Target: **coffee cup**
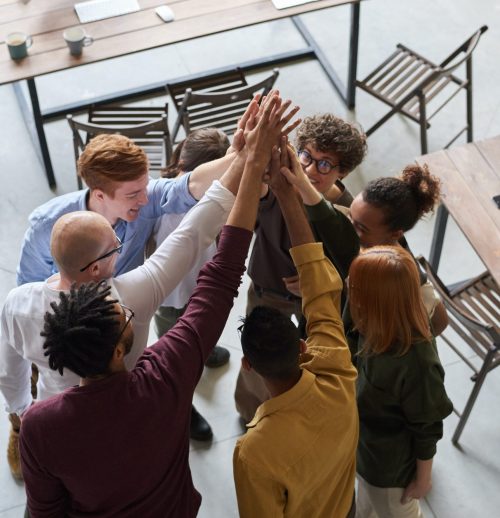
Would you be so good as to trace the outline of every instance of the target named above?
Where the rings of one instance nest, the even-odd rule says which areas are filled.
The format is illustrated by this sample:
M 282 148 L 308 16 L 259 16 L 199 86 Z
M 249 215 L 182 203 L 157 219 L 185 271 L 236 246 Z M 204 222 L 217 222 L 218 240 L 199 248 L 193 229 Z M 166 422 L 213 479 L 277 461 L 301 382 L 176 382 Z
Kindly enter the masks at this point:
M 85 31 L 80 27 L 74 27 L 64 30 L 63 36 L 69 48 L 71 55 L 78 56 L 82 53 L 83 47 L 91 45 L 93 42 L 93 38 L 86 35 Z
M 31 47 L 33 41 L 32 37 L 22 32 L 14 32 L 7 35 L 6 41 L 11 58 L 15 60 L 25 58 L 28 54 L 28 48 Z

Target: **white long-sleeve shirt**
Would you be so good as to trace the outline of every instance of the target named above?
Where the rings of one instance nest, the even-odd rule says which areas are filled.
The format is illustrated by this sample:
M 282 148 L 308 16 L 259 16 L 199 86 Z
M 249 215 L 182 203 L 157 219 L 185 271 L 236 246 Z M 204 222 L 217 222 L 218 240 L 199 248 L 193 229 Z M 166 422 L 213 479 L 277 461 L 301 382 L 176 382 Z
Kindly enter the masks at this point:
M 185 307 L 196 286 L 198 275 L 203 265 L 208 261 L 212 259 L 217 249 L 215 242 L 212 242 L 206 249 L 201 252 L 193 268 L 185 275 L 181 281 L 169 294 L 162 303 L 161 306 L 171 307 L 181 309 Z M 179 226 L 186 214 L 165 214 L 156 222 L 153 232 L 155 240 L 158 246 Z
M 134 311 L 134 344 L 126 360 L 127 368 L 132 368 L 146 347 L 150 321 L 157 308 L 165 298 L 194 266 L 203 252 L 215 239 L 225 221 L 234 202 L 234 195 L 216 180 L 202 199 L 185 217 L 180 225 L 143 265 L 129 272 L 109 280 L 112 290 L 112 296 Z M 40 336 L 46 311 L 51 311 L 50 302 L 59 300 L 59 290 L 55 289 L 58 279 L 57 274 L 43 282 L 29 283 L 13 289 L 7 297 L 2 312 L 0 326 L 0 391 L 5 398 L 7 413 L 20 413 L 32 403 L 30 387 L 31 362 L 39 367 L 38 399 L 43 400 L 79 383 L 79 376 L 66 370 L 63 376 L 49 368 L 47 359 L 44 355 L 43 344 L 44 339 Z

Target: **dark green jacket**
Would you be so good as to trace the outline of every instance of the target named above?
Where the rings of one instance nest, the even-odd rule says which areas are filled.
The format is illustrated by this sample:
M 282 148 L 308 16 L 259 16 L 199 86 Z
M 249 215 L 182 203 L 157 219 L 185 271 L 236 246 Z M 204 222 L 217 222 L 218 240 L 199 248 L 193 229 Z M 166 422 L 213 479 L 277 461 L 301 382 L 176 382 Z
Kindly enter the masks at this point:
M 413 345 L 405 355 L 399 356 L 387 353 L 369 356 L 357 356 L 358 379 L 357 384 L 357 398 L 360 421 L 360 437 L 357 456 L 357 472 L 370 484 L 379 487 L 406 487 L 415 476 L 417 459 L 425 460 L 430 459 L 436 454 L 436 442 L 443 437 L 443 419 L 452 412 L 453 406 L 446 393 L 444 385 L 444 372 L 439 359 L 435 340 L 431 342 L 425 341 Z M 362 347 L 363 341 L 361 336 L 358 346 Z

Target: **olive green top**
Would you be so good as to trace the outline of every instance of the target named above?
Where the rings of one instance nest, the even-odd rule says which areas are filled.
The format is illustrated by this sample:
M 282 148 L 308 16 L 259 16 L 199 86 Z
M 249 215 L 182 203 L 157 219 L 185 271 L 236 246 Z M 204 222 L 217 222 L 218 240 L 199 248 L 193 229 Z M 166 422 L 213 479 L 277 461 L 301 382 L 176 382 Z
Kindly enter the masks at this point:
M 358 372 L 357 389 L 357 400 L 360 419 L 360 436 L 357 455 L 357 472 L 370 484 L 379 487 L 406 487 L 415 476 L 417 459 L 425 460 L 430 459 L 436 454 L 436 442 L 443 437 L 443 419 L 452 412 L 453 406 L 446 393 L 444 385 L 444 371 L 439 358 L 434 338 L 431 342 L 425 341 L 414 344 L 407 353 L 402 356 L 386 353 L 368 356 L 360 355 L 356 356 Z M 364 343 L 361 336 L 358 343 L 359 350 Z

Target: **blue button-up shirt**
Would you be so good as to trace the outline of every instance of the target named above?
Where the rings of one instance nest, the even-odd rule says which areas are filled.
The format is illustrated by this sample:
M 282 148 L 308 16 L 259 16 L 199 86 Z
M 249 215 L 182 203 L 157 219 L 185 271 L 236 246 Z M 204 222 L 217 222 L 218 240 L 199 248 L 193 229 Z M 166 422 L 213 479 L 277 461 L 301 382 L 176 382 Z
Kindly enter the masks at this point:
M 196 202 L 189 192 L 188 185 L 190 174 L 186 174 L 177 180 L 169 179 L 150 180 L 147 189 L 148 203 L 140 209 L 139 216 L 135 221 L 127 222 L 119 219 L 113 228 L 124 245 L 121 253 L 116 260 L 115 275 L 123 274 L 141 265 L 144 261 L 144 254 L 145 246 L 151 234 L 157 218 L 168 213 L 186 213 Z M 64 214 L 75 211 L 87 210 L 87 201 L 89 190 L 85 189 L 53 198 L 33 211 L 29 218 L 29 227 L 25 235 L 22 247 L 20 260 L 17 270 L 17 281 L 18 285 L 30 282 L 43 281 L 58 271 L 50 252 L 50 240 L 52 228 L 56 221 Z

